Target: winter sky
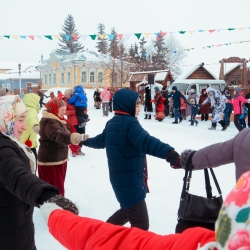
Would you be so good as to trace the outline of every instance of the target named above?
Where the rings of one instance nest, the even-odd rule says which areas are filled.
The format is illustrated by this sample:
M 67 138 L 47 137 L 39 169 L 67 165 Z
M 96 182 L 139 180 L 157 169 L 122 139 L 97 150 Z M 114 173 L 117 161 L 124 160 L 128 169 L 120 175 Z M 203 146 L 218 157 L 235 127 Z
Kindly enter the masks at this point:
M 0 0 L 1 11 L 0 18 L 0 35 L 52 35 L 59 34 L 62 30 L 61 28 L 67 15 L 70 14 L 74 17 L 76 27 L 79 34 L 97 34 L 97 23 L 102 23 L 106 26 L 105 33 L 110 33 L 112 27 L 115 27 L 118 33 L 124 34 L 129 33 L 155 33 L 161 31 L 166 32 L 177 31 L 196 31 L 191 34 L 187 32 L 183 35 L 179 34 L 174 35 L 185 48 L 196 48 L 188 53 L 183 64 L 188 64 L 200 62 L 209 63 L 218 63 L 220 59 L 234 56 L 249 59 L 250 42 L 218 47 L 203 49 L 204 46 L 245 41 L 250 39 L 250 21 L 249 17 L 250 1 L 246 0 L 159 0 L 152 1 L 150 0 L 93 0 L 89 1 L 83 0 L 63 0 L 59 1 L 53 0 Z M 3 38 L 0 42 L 0 61 L 16 62 L 33 62 L 38 63 L 42 53 L 45 59 L 48 59 L 49 55 L 54 49 L 58 48 L 58 40 L 54 38 L 52 40 L 35 38 L 35 40 L 18 38 L 16 41 L 13 37 L 9 39 Z M 96 42 L 87 37 L 85 41 L 81 38 L 80 40 L 86 48 L 95 49 Z M 220 32 L 198 32 L 198 30 L 221 29 L 227 29 L 229 28 L 236 28 L 236 30 L 232 31 L 224 30 Z M 133 36 L 124 42 L 128 47 L 133 43 L 139 40 Z M 152 35 L 147 39 L 149 41 L 156 36 Z M 242 31 L 237 28 L 245 28 Z

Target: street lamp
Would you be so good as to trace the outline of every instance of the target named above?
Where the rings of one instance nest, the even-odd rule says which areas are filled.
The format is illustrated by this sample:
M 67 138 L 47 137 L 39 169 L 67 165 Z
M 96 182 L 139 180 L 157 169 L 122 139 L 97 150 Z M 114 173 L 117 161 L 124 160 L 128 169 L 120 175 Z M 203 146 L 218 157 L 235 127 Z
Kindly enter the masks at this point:
M 19 81 L 20 95 L 21 93 L 21 65 L 19 62 L 18 66 L 19 72 Z

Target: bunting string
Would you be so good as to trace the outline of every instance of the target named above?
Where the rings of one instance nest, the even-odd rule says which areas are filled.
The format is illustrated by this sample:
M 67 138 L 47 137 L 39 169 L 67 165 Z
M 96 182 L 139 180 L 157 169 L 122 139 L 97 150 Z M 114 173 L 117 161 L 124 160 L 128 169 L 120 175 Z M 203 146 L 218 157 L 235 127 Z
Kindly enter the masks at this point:
M 244 27 L 236 28 L 228 27 L 230 28 L 220 29 L 207 29 L 191 30 L 169 31 L 152 32 L 140 33 L 134 33 L 124 34 L 120 33 L 116 36 L 121 40 L 123 39 L 127 40 L 133 36 L 133 35 L 139 40 L 143 35 L 146 39 L 147 38 L 152 35 L 156 36 L 156 39 L 160 37 L 164 37 L 168 35 L 178 34 L 182 35 L 187 34 L 202 33 L 202 34 L 207 33 L 213 34 L 218 33 L 222 31 L 229 31 L 227 32 L 237 31 L 250 30 L 250 27 Z M 34 40 L 38 39 L 40 40 L 44 38 L 50 40 L 57 40 L 61 37 L 58 33 L 54 35 L 0 35 L 0 40 L 7 39 L 27 39 Z M 100 38 L 102 40 L 106 38 L 113 40 L 114 38 L 114 34 L 79 34 L 81 35 L 76 34 L 72 34 L 70 38 L 70 35 L 64 35 L 64 36 L 67 41 L 72 37 L 73 40 L 83 39 L 84 40 L 88 37 L 92 40 L 97 40 L 95 39 Z

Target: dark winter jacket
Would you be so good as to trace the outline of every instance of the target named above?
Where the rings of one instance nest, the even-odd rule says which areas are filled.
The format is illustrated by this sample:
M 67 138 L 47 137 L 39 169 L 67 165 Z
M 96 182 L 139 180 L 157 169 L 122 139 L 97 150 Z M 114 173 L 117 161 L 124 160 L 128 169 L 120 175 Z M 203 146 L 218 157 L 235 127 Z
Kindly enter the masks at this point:
M 178 91 L 176 86 L 175 85 L 172 89 L 172 90 L 176 90 L 175 94 L 174 92 L 171 92 L 168 96 L 168 98 L 172 97 L 173 99 L 173 107 L 176 108 L 180 108 L 181 104 L 180 98 L 184 98 L 182 99 L 186 100 L 186 97 L 183 95 L 182 95 L 180 91 Z
M 87 96 L 85 95 L 83 87 L 80 85 L 76 86 L 75 87 L 74 92 L 70 99 L 68 101 L 69 104 L 74 104 L 75 107 L 87 107 Z
M 39 207 L 43 202 L 59 193 L 57 188 L 41 180 L 31 172 L 29 160 L 21 148 L 13 141 L 6 136 L 0 133 L 0 209 L 0 249 L 5 250 L 35 250 L 34 233 L 34 227 L 32 218 L 34 206 Z
M 101 92 L 99 91 L 95 91 L 93 96 L 94 100 L 94 101 L 99 102 L 101 102 L 102 101 L 100 96 Z
M 209 108 L 211 104 L 209 103 L 207 103 L 200 107 L 200 114 L 209 114 L 210 111 Z M 199 100 L 199 104 L 201 104 L 206 100 L 208 96 L 206 92 L 204 93 L 202 92 L 206 91 L 206 89 L 202 89 L 202 90 Z
M 136 101 L 140 93 L 127 89 L 120 89 L 114 96 L 114 106 L 115 116 L 107 122 L 105 127 L 102 133 L 93 138 L 91 138 L 84 142 L 84 145 L 94 148 L 106 148 L 109 169 L 110 181 L 116 196 L 116 197 L 122 208 L 128 208 L 133 206 L 141 201 L 145 198 L 147 191 L 147 187 L 146 183 L 147 173 L 146 154 L 148 154 L 164 159 L 171 150 L 175 150 L 170 146 L 162 142 L 158 139 L 152 136 L 146 131 L 142 127 L 135 117 L 135 111 Z
M 148 86 L 147 88 L 146 86 L 145 90 L 145 94 L 144 107 L 144 111 L 147 112 L 152 112 L 153 110 L 151 100 L 151 91 Z
M 188 102 L 187 103 L 186 101 L 187 105 L 191 106 L 191 115 L 197 115 L 198 112 L 200 107 L 203 105 L 199 104 L 192 104 Z

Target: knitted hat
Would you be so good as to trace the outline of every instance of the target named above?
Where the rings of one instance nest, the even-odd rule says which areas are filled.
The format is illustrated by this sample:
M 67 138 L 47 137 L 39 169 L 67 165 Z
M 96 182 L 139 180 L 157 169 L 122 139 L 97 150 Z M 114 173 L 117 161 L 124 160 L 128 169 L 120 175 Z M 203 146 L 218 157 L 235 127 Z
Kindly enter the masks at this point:
M 5 88 L 0 88 L 0 96 L 5 96 L 6 94 L 9 90 L 8 90 Z
M 21 100 L 19 96 L 11 95 L 6 95 L 8 96 L 4 96 L 0 97 L 0 132 L 1 132 L 7 135 L 13 135 L 14 126 L 15 118 L 16 118 L 22 114 L 27 111 L 27 109 L 25 105 Z
M 71 89 L 66 89 L 64 93 L 65 97 L 67 95 L 72 95 L 73 94 L 73 90 Z
M 234 90 L 236 93 L 237 94 L 241 92 L 241 88 L 237 87 L 235 87 Z
M 48 102 L 46 104 L 46 108 L 48 112 L 53 114 L 57 116 L 58 114 L 59 108 L 65 106 L 66 106 L 65 102 L 61 99 L 57 97 L 54 98 Z
M 160 92 L 159 86 L 158 88 L 157 86 L 153 89 L 155 89 L 155 92 Z
M 174 86 L 173 85 L 172 90 L 176 90 L 177 92 L 177 88 L 178 87 Z
M 192 90 L 191 88 L 190 93 L 192 93 L 196 92 L 193 88 Z

